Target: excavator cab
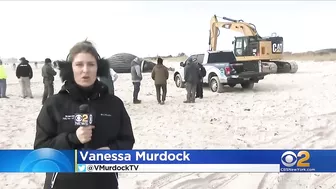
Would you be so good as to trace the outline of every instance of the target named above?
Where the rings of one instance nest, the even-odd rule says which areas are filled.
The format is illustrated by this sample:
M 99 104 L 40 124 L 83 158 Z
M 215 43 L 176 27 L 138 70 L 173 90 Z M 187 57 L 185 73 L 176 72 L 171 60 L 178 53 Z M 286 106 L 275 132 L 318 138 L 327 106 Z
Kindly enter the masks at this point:
M 234 52 L 235 56 L 239 57 L 242 56 L 257 56 L 257 54 L 259 50 L 259 42 L 256 36 L 245 36 L 241 37 L 235 37 L 234 44 L 233 42 L 234 48 Z
M 255 59 L 257 58 L 261 60 L 281 59 L 282 58 L 283 50 L 283 38 L 281 37 L 274 37 L 260 38 L 256 36 L 243 36 L 241 37 L 235 37 L 234 43 L 234 52 L 235 56 L 240 57 L 246 59 L 250 58 Z

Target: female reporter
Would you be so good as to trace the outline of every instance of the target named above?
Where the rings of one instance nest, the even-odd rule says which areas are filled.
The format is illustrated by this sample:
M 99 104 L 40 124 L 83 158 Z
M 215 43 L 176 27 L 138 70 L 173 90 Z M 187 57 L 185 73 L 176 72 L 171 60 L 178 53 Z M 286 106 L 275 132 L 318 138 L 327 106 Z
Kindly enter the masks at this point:
M 36 135 L 34 145 L 34 149 L 43 148 L 51 148 L 60 150 L 73 149 L 101 149 L 124 150 L 132 150 L 135 141 L 132 129 L 130 118 L 121 99 L 113 95 L 109 94 L 107 86 L 97 80 L 97 77 L 105 77 L 110 74 L 108 62 L 100 57 L 94 46 L 88 41 L 78 43 L 72 47 L 66 61 L 59 62 L 60 76 L 64 84 L 58 94 L 54 95 L 47 99 L 38 116 L 36 124 Z M 47 173 L 44 186 L 44 189 L 98 189 L 118 189 L 117 173 L 98 173 L 93 174 L 85 173 L 80 174 L 76 173 Z M 79 106 L 83 104 L 89 104 L 89 112 L 93 117 L 93 123 L 89 126 L 75 126 L 74 114 L 79 113 Z

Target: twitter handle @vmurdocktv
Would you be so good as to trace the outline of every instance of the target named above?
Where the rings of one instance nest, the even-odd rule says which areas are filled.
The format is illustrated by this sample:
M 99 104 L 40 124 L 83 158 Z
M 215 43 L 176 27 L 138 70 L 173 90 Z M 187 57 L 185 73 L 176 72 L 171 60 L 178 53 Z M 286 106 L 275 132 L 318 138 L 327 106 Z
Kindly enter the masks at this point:
M 137 172 L 139 169 L 139 165 L 133 164 L 111 164 L 78 164 L 77 167 L 76 172 Z

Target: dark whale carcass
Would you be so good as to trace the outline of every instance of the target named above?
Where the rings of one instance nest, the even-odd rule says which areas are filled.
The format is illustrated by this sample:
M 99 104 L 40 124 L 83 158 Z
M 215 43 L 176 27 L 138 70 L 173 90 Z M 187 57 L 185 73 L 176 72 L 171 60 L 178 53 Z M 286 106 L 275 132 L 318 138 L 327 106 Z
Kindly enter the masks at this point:
M 131 71 L 131 63 L 137 56 L 127 53 L 118 53 L 108 58 L 109 64 L 110 62 L 110 67 L 114 69 L 115 72 L 120 73 L 130 73 Z M 152 62 L 145 60 L 142 65 L 141 67 L 143 72 L 151 72 L 153 68 L 156 64 Z

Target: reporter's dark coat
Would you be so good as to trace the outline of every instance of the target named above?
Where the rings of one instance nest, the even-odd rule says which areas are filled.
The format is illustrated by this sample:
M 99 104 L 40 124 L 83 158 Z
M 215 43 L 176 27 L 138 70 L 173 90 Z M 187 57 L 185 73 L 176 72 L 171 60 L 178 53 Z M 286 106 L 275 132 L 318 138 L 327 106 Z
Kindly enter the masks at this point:
M 80 104 L 89 104 L 90 110 L 94 117 L 93 123 L 94 127 L 92 139 L 88 144 L 89 149 L 95 149 L 108 146 L 111 150 L 132 150 L 135 141 L 131 125 L 131 121 L 122 101 L 117 97 L 108 93 L 108 89 L 106 85 L 97 80 L 90 91 L 83 90 L 75 84 L 71 67 L 71 63 L 67 62 L 59 62 L 61 80 L 66 81 L 59 93 L 47 99 L 38 116 L 36 124 L 36 136 L 34 144 L 34 149 L 43 148 L 52 148 L 60 150 L 71 149 L 83 149 L 84 145 L 80 143 L 76 135 L 76 131 L 78 127 L 74 125 L 74 120 L 70 117 L 79 111 Z M 71 174 L 59 173 L 57 174 L 47 173 L 45 183 L 44 189 L 49 189 L 53 186 L 53 189 L 97 189 L 118 189 L 117 173 L 93 173 Z M 108 62 L 101 60 L 98 65 L 98 76 L 107 76 L 104 67 L 108 66 Z

